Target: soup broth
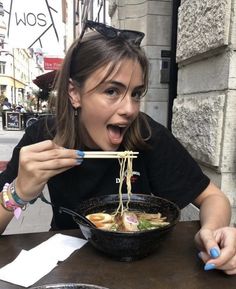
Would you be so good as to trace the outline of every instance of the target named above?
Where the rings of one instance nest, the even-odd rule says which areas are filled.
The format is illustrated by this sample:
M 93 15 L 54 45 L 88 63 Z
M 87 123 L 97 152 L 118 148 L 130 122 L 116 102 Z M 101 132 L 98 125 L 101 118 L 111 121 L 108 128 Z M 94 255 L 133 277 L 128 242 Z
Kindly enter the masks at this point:
M 86 216 L 90 221 L 94 223 L 97 228 L 110 231 L 127 232 L 134 232 L 141 231 L 150 230 L 166 226 L 170 224 L 170 223 L 166 221 L 166 217 L 163 217 L 160 212 L 155 214 L 151 213 L 147 213 L 138 211 L 132 211 L 128 210 L 123 212 L 123 214 L 115 212 L 110 214 L 106 212 L 101 212 L 90 214 Z

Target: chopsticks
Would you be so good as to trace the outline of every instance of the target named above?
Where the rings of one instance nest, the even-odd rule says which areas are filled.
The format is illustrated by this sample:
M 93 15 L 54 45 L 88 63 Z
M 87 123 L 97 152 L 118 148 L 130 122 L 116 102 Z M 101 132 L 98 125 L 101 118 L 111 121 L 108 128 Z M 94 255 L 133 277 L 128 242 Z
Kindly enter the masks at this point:
M 126 151 L 94 151 L 92 152 L 88 151 L 84 151 L 84 155 L 83 158 L 100 158 L 104 159 L 111 158 L 116 159 L 123 158 L 127 158 L 129 157 L 133 159 L 133 158 L 137 158 L 137 156 L 139 153 L 140 152 Z

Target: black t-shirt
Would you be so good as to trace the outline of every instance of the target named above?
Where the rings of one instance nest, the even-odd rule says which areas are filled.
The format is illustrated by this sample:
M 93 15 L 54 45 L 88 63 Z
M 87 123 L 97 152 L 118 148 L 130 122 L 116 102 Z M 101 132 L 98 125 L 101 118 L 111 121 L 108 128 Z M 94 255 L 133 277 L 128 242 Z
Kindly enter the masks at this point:
M 147 150 L 139 151 L 139 157 L 133 161 L 132 193 L 153 194 L 170 200 L 176 203 L 180 208 L 184 207 L 195 199 L 209 184 L 209 178 L 202 173 L 201 169 L 186 150 L 166 128 L 149 117 L 145 115 L 151 128 L 152 134 L 151 138 L 147 141 L 152 147 Z M 48 185 L 51 201 L 54 205 L 74 209 L 78 203 L 84 200 L 95 196 L 118 193 L 119 185 L 119 170 L 120 166 L 117 159 L 84 159 L 82 164 L 53 177 L 48 181 Z M 52 139 L 52 135 L 48 133 L 44 119 L 41 119 L 26 129 L 24 136 L 14 150 L 12 158 L 9 163 L 6 170 L 0 176 L 0 189 L 7 182 L 11 182 L 17 175 L 19 152 L 21 147 L 48 139 Z M 71 217 L 65 214 L 58 213 L 56 209 L 53 209 L 53 213 L 52 228 L 63 229 L 76 228 L 77 226 Z M 51 127 L 54 122 L 53 118 L 47 120 L 47 127 Z M 123 192 L 126 193 L 126 187 L 123 185 Z

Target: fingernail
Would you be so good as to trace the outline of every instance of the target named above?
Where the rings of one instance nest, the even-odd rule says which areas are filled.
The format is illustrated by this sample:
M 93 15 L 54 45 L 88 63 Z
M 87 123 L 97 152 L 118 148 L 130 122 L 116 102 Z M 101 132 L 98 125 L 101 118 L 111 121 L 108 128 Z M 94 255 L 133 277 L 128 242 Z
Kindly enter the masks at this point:
M 217 248 L 213 248 L 210 250 L 210 254 L 212 258 L 216 258 L 219 257 L 219 252 Z
M 201 252 L 200 253 L 199 251 L 198 256 L 201 260 Z
M 205 271 L 212 270 L 216 268 L 215 264 L 210 263 L 206 263 L 208 264 L 205 264 L 204 269 Z
M 76 159 L 77 166 L 78 165 L 80 165 L 83 161 L 83 159 L 81 158 L 80 158 Z
M 76 151 L 76 152 L 79 157 L 84 157 L 84 152 L 79 150 Z

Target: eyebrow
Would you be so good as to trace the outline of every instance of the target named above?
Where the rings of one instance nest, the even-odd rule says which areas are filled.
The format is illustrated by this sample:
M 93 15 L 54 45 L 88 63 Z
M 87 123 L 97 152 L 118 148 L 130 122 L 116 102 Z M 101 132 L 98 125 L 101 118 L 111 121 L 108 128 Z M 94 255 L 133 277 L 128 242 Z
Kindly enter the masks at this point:
M 105 81 L 104 84 L 111 84 L 119 86 L 125 88 L 123 89 L 127 89 L 126 85 L 123 84 L 123 83 L 113 80 L 109 81 Z M 134 88 L 135 90 L 139 89 L 143 89 L 144 88 L 144 84 L 140 85 Z

